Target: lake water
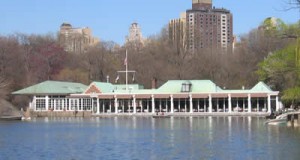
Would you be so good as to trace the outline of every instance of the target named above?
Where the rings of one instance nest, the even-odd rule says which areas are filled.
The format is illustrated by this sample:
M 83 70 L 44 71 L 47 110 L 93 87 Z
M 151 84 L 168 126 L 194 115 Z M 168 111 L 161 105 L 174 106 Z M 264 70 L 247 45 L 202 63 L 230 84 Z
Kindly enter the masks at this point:
M 92 118 L 88 119 L 78 118 L 43 118 L 35 119 L 29 122 L 0 122 L 0 160 L 17 160 L 22 159 L 27 160 L 38 159 L 73 160 L 98 159 L 119 159 L 123 160 L 140 159 L 166 160 L 208 159 L 242 159 L 276 159 L 280 160 L 285 159 L 300 159 L 300 128 L 296 128 L 283 126 L 268 126 L 264 125 L 265 118 L 252 117 L 176 117 L 161 119 L 156 119 L 149 117 L 113 117 L 109 118 Z

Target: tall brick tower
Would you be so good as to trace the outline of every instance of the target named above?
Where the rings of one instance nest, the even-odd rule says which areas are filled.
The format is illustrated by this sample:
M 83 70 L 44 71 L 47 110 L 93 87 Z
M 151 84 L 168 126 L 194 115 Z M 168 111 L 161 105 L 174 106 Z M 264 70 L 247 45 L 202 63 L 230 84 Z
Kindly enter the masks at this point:
M 192 9 L 186 10 L 186 23 L 185 36 L 186 48 L 193 53 L 200 53 L 204 52 L 208 50 L 214 50 L 222 52 L 220 53 L 225 53 L 232 50 L 233 44 L 233 17 L 229 10 L 222 8 L 216 8 L 212 6 L 212 0 L 192 0 Z

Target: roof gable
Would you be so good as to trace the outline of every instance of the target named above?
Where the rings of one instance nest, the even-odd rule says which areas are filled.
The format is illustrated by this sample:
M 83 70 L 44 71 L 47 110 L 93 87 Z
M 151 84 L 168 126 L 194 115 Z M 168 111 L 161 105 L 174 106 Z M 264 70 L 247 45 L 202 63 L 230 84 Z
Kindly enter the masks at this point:
M 256 92 L 272 92 L 272 91 L 269 86 L 268 86 L 263 82 L 262 81 L 258 83 L 251 89 L 251 91 Z
M 96 86 L 93 84 L 91 84 L 84 93 L 86 94 L 97 93 L 101 93 L 100 89 Z
M 97 93 L 112 93 L 114 89 L 114 87 L 111 83 L 101 82 L 94 82 L 90 85 L 93 85 L 97 88 L 99 92 L 94 92 Z
M 79 83 L 70 82 L 52 81 L 45 81 L 38 84 L 13 92 L 12 94 L 29 95 L 40 95 L 38 94 L 45 95 L 49 95 L 54 94 L 65 95 L 75 93 L 81 93 L 85 90 L 87 86 L 83 84 Z

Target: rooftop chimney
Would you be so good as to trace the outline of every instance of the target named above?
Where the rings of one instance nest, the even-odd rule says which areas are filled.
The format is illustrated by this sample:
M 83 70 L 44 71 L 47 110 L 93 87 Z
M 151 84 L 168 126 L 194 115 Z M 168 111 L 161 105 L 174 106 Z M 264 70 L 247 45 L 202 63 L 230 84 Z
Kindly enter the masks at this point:
M 207 10 L 212 9 L 212 0 L 193 0 L 192 3 L 192 9 L 195 10 L 200 10 L 198 9 L 203 10 Z
M 157 79 L 153 77 L 152 80 L 152 89 L 156 89 L 157 85 Z

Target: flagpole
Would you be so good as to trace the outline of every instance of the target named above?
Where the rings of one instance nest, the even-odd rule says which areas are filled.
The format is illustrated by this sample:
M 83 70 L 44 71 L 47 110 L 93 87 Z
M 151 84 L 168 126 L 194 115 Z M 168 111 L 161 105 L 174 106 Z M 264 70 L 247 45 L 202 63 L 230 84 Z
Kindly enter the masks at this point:
M 127 52 L 127 48 L 126 51 L 126 59 L 125 57 L 126 63 L 126 92 L 128 89 L 128 65 Z

